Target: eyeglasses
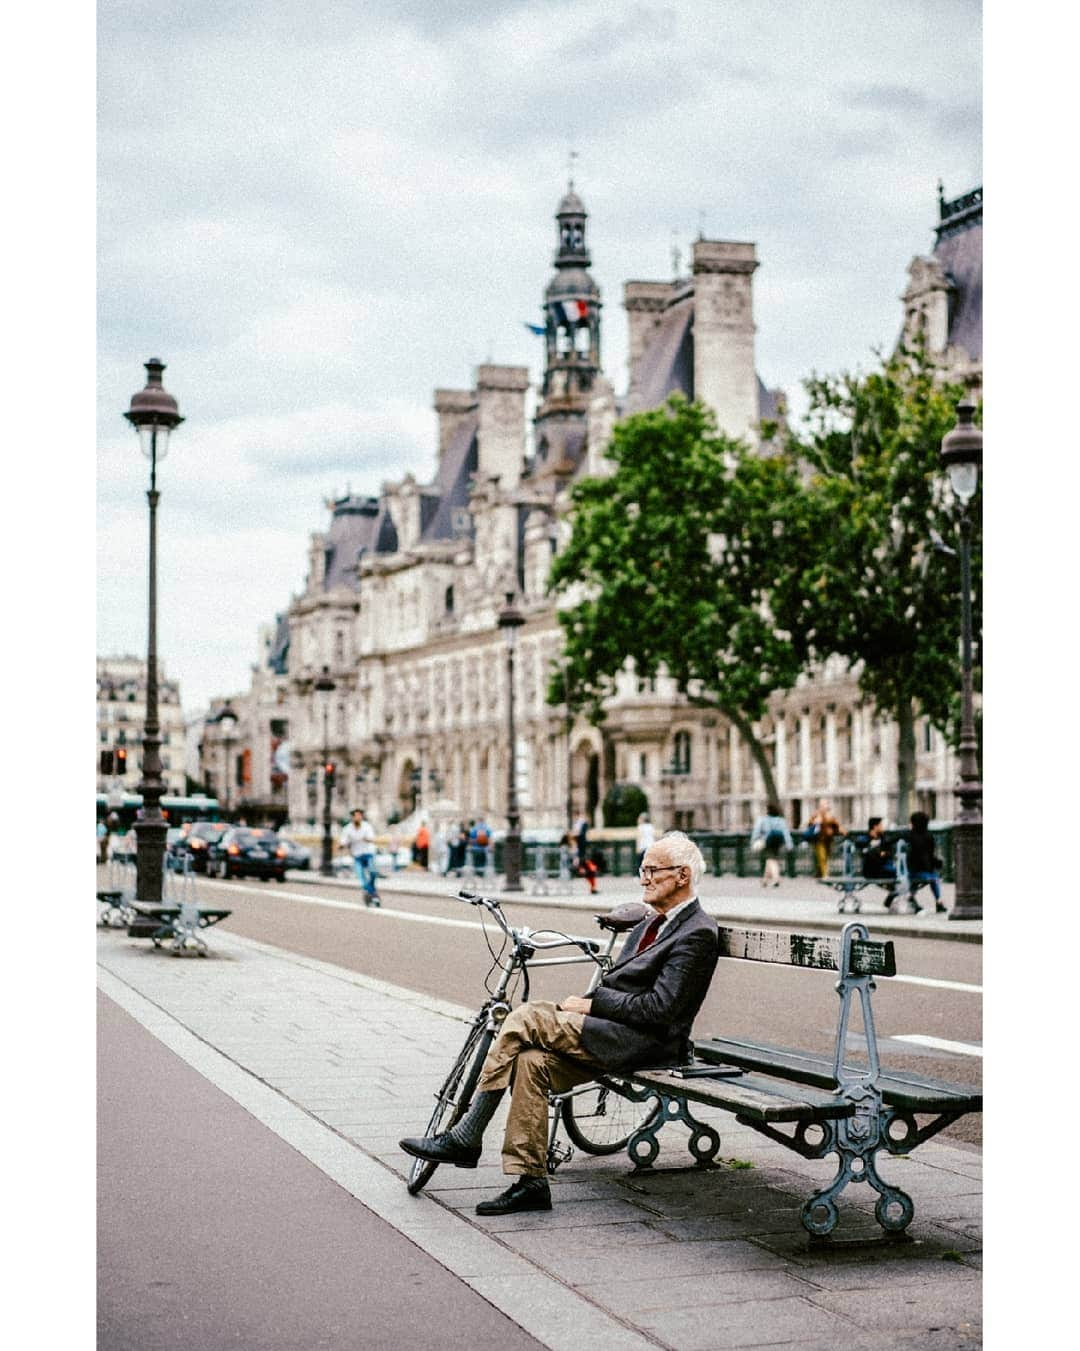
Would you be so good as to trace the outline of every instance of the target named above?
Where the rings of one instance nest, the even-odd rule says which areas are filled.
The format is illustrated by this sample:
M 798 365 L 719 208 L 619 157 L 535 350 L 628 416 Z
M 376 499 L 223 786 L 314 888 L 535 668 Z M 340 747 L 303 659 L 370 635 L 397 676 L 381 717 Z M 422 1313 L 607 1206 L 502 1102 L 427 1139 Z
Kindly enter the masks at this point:
M 671 870 L 678 870 L 687 865 L 664 865 L 655 867 L 652 866 L 639 868 L 638 873 L 639 878 L 646 883 L 651 882 L 655 874 Z

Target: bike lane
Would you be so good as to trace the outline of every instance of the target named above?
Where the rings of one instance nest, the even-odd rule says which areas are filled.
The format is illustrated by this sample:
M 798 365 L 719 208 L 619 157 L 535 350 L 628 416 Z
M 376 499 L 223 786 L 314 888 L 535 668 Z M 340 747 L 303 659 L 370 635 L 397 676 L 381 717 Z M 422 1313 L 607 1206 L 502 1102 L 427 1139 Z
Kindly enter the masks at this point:
M 103 993 L 98 995 L 98 1345 L 101 1351 L 217 1351 L 313 1351 L 317 1348 L 508 1348 L 525 1351 L 542 1345 L 334 1181 L 165 1046 Z

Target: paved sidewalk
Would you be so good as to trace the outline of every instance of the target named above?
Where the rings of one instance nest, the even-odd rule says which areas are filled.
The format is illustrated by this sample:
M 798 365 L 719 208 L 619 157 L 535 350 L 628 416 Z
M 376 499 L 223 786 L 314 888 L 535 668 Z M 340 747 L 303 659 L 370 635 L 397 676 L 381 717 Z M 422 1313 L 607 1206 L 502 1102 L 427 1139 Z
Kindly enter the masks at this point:
M 698 891 L 703 907 L 719 921 L 738 924 L 767 924 L 836 931 L 852 920 L 862 919 L 875 935 L 885 933 L 982 943 L 982 920 L 952 920 L 925 908 L 922 914 L 894 914 L 883 909 L 881 893 L 875 887 L 864 892 L 861 914 L 839 914 L 835 893 L 811 878 L 784 879 L 778 888 L 762 888 L 758 878 L 704 875 Z M 414 867 L 381 877 L 378 885 L 383 892 L 446 897 L 460 888 L 499 895 L 505 904 L 534 904 L 592 912 L 641 894 L 634 877 L 604 877 L 597 897 L 590 897 L 581 878 L 560 883 L 558 879 L 548 879 L 546 892 L 537 894 L 528 875 L 523 880 L 523 892 L 509 895 L 502 891 L 503 877 L 443 877 Z M 315 871 L 289 871 L 288 884 L 322 886 L 355 884 L 351 873 L 330 880 Z M 945 883 L 942 898 L 947 906 L 952 904 L 954 887 Z
M 213 931 L 208 959 L 175 958 L 119 931 L 98 931 L 99 988 L 171 1049 L 365 1205 L 548 1348 L 719 1348 L 792 1344 L 807 1348 L 916 1348 L 942 1351 L 979 1345 L 981 1289 L 980 1151 L 930 1140 L 909 1159 L 883 1158 L 881 1171 L 911 1194 L 917 1211 L 906 1244 L 883 1241 L 872 1214 L 874 1194 L 849 1186 L 836 1239 L 826 1247 L 809 1245 L 797 1217 L 802 1198 L 835 1171 L 832 1160 L 808 1161 L 719 1114 L 706 1115 L 722 1134 L 724 1166 L 704 1172 L 688 1168 L 683 1127 L 669 1126 L 655 1173 L 633 1174 L 624 1159 L 576 1156 L 555 1174 L 553 1212 L 484 1219 L 473 1213 L 475 1201 L 502 1188 L 496 1119 L 484 1160 L 477 1171 L 440 1168 L 421 1197 L 407 1196 L 407 1159 L 396 1146 L 401 1135 L 420 1131 L 430 1114 L 432 1094 L 460 1043 L 466 1010 L 334 966 L 239 937 L 220 928 Z M 468 1329 L 447 1328 L 446 1346 L 469 1346 Z

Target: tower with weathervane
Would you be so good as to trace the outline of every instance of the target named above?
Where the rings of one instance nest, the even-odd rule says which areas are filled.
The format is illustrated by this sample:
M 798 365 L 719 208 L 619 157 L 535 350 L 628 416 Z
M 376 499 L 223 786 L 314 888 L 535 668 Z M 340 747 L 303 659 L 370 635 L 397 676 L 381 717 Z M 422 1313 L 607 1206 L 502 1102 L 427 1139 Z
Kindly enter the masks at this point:
M 572 472 L 579 460 L 586 435 L 586 419 L 593 388 L 600 371 L 601 292 L 589 272 L 590 259 L 586 239 L 587 212 L 571 181 L 556 210 L 557 248 L 554 259 L 556 270 L 544 293 L 546 361 L 539 406 L 535 418 L 535 439 L 538 470 L 555 474 Z

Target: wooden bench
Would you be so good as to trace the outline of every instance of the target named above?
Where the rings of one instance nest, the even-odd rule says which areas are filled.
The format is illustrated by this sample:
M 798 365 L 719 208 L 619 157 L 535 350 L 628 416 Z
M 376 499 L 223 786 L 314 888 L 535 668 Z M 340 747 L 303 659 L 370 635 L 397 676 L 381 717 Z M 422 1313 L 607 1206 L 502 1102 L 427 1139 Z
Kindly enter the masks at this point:
M 904 1156 L 963 1114 L 982 1110 L 981 1091 L 903 1072 L 881 1070 L 871 1000 L 875 979 L 896 975 L 893 942 L 872 942 L 863 923 L 850 922 L 839 938 L 773 930 L 719 928 L 721 957 L 839 972 L 840 1017 L 832 1057 L 744 1040 L 710 1037 L 694 1041 L 694 1061 L 690 1065 L 638 1071 L 625 1077 L 630 1096 L 641 1101 L 654 1097 L 660 1109 L 628 1141 L 627 1152 L 637 1168 L 649 1168 L 659 1152 L 658 1133 L 668 1121 L 679 1120 L 690 1129 L 689 1149 L 699 1166 L 711 1165 L 721 1145 L 719 1133 L 693 1116 L 690 1103 L 704 1104 L 731 1112 L 737 1120 L 809 1159 L 836 1153 L 839 1167 L 830 1185 L 808 1197 L 801 1209 L 801 1223 L 814 1237 L 830 1234 L 839 1218 L 837 1199 L 849 1183 L 868 1183 L 879 1194 L 874 1213 L 883 1230 L 902 1233 L 914 1215 L 914 1203 L 906 1193 L 882 1179 L 874 1162 L 880 1150 Z M 861 1012 L 867 1064 L 847 1064 L 850 1012 L 857 1001 Z
M 155 947 L 160 947 L 163 941 L 171 940 L 171 949 L 175 956 L 188 949 L 204 957 L 209 949 L 198 931 L 210 927 L 231 915 L 231 909 L 201 907 L 189 902 L 174 904 L 152 904 L 135 901 L 130 906 L 135 915 L 128 927 L 128 935 L 137 938 L 151 938 Z
M 849 838 L 843 841 L 843 863 L 842 872 L 839 876 L 816 879 L 818 883 L 835 891 L 838 897 L 837 913 L 861 913 L 862 892 L 869 887 L 879 887 L 886 892 L 884 900 L 885 908 L 889 909 L 893 901 L 899 896 L 908 894 L 906 871 L 902 876 L 898 865 L 896 876 L 891 877 L 869 878 L 863 876 L 860 869 L 860 852 Z

